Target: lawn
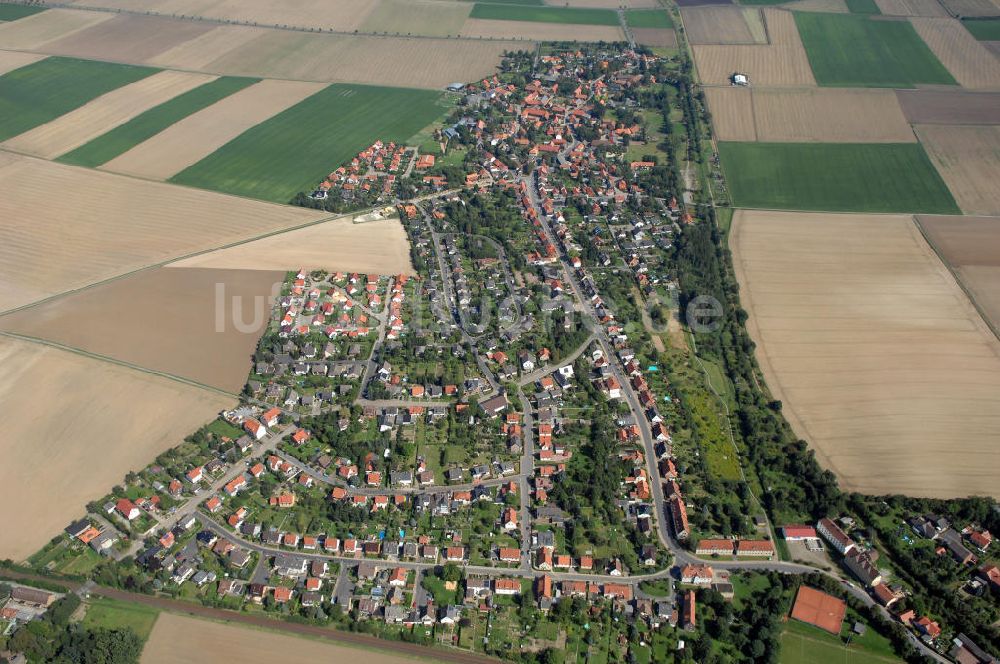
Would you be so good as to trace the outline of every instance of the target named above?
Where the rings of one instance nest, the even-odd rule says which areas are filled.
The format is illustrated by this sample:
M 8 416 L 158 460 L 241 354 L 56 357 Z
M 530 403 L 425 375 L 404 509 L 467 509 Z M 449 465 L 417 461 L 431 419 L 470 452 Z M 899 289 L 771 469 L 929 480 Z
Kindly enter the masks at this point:
M 175 175 L 172 182 L 272 201 L 286 203 L 299 192 L 311 190 L 325 175 L 353 157 L 376 140 L 404 142 L 442 114 L 441 93 L 435 91 L 356 85 L 334 84 L 264 122 L 248 130 L 204 159 Z
M 228 437 L 235 440 L 242 436 L 242 430 L 230 424 L 222 419 L 216 419 L 207 426 L 208 431 L 221 437 Z
M 152 608 L 142 605 L 103 598 L 97 598 L 88 601 L 88 608 L 83 621 L 84 626 L 90 628 L 102 627 L 109 629 L 119 629 L 123 627 L 129 627 L 141 638 L 145 641 L 149 636 L 153 628 L 159 612 Z
M 868 634 L 853 642 L 851 646 L 846 646 L 841 639 L 816 628 L 790 620 L 781 636 L 780 664 L 859 664 L 900 662 L 899 658 L 889 657 L 872 651 L 862 642 L 868 639 Z M 873 632 L 869 627 L 868 632 Z
M 619 25 L 619 20 L 615 11 L 610 9 L 575 8 L 531 6 L 508 4 L 497 4 L 475 3 L 469 18 L 480 19 L 526 21 L 533 22 L 571 24 L 604 25 Z
M 671 28 L 673 25 L 670 15 L 665 10 L 659 9 L 654 9 L 650 10 L 630 10 L 626 12 L 626 22 L 632 28 Z
M 21 4 L 0 3 L 0 21 L 12 21 L 38 13 L 45 10 L 45 7 L 19 5 Z
M 0 77 L 0 141 L 6 140 L 52 120 L 110 91 L 148 76 L 159 70 L 153 68 L 58 57 L 51 57 L 11 71 Z
M 876 21 L 865 15 L 795 12 L 794 16 L 814 75 L 819 85 L 838 87 L 880 87 L 911 88 L 918 84 L 956 84 L 955 80 L 934 55 L 909 22 L 901 21 Z
M 221 77 L 178 96 L 143 113 L 57 159 L 61 162 L 90 167 L 100 166 L 190 115 L 258 81 L 259 79 L 235 77 Z
M 874 0 L 846 0 L 846 4 L 850 12 L 854 14 L 858 14 L 877 15 L 882 14 Z
M 951 194 L 919 144 L 850 144 L 744 143 L 720 142 L 719 149 L 735 207 L 852 212 L 913 212 L 961 214 Z
M 979 41 L 1000 41 L 1000 19 L 963 19 L 962 22 L 968 31 Z

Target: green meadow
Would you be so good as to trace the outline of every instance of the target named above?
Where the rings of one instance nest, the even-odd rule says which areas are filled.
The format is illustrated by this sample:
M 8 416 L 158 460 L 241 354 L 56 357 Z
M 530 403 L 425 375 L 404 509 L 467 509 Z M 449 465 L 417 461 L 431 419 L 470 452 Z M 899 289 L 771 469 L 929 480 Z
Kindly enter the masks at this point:
M 619 25 L 618 16 L 614 10 L 608 9 L 573 8 L 519 5 L 511 3 L 502 4 L 475 3 L 469 18 L 570 24 L 605 25 Z
M 658 9 L 650 10 L 628 10 L 625 15 L 627 24 L 632 28 L 642 29 L 643 28 L 669 28 L 673 27 L 673 22 L 669 14 L 666 10 Z
M 46 7 L 19 5 L 21 4 L 4 3 L 0 3 L 0 21 L 14 21 L 44 11 Z
M 963 19 L 962 23 L 969 32 L 979 41 L 1000 41 L 1000 19 Z

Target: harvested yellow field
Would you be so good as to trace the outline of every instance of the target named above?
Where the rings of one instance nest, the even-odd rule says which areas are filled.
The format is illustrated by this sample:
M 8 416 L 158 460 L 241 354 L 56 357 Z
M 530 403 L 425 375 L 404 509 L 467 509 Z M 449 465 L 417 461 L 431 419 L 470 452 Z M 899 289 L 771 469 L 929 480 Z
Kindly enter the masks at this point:
M 187 435 L 214 418 L 217 413 L 236 404 L 236 399 L 164 378 L 43 345 L 0 337 L 0 362 L 5 367 L 0 382 L 0 398 L 5 408 L 4 434 L 0 439 L 0 525 L 10 536 L 0 537 L 0 558 L 23 560 L 39 549 L 72 520 L 81 516 L 84 504 L 100 498 L 129 472 L 142 468 L 162 452 L 179 444 Z
M 137 15 L 120 15 L 113 18 L 44 45 L 45 53 L 94 59 L 138 63 L 213 30 L 212 23 Z
M 164 612 L 160 614 L 142 653 L 141 664 L 174 664 L 181 661 L 191 664 L 213 664 L 233 656 L 245 664 L 269 664 L 278 661 L 313 662 L 341 662 L 362 659 L 368 664 L 408 664 L 416 660 L 410 655 L 405 656 L 369 649 L 362 650 L 343 645 L 292 636 L 284 627 L 280 633 L 250 628 L 236 624 L 211 622 Z M 429 651 L 428 658 L 433 660 L 433 651 Z
M 727 5 L 719 6 L 685 7 L 680 10 L 686 33 L 691 44 L 765 44 L 767 39 L 759 9 Z
M 546 41 L 619 41 L 624 39 L 624 34 L 620 26 L 548 23 L 540 22 L 495 20 L 483 19 L 468 19 L 461 32 L 461 36 Z M 524 49 L 525 45 L 519 45 L 517 49 Z
M 948 16 L 947 12 L 938 0 L 874 0 L 883 15 L 891 16 L 922 17 L 944 17 Z
M 259 37 L 266 32 L 267 29 L 238 26 L 218 26 L 203 34 L 148 59 L 145 64 L 183 69 L 204 70 L 207 65 L 233 50 Z
M 706 85 L 724 85 L 729 83 L 729 77 L 735 72 L 747 73 L 754 86 L 815 86 L 815 81 L 791 12 L 773 8 L 764 8 L 763 13 L 771 43 L 766 45 L 693 45 L 696 66 Z
M 756 125 L 757 140 L 768 142 L 884 142 L 888 143 L 915 142 L 916 138 L 903 113 L 896 96 L 892 90 L 818 88 L 796 89 L 767 89 L 757 88 L 752 90 L 753 114 Z
M 102 170 L 148 178 L 164 180 L 202 159 L 252 127 L 323 89 L 326 84 L 296 81 L 269 80 L 261 81 L 223 99 L 218 102 L 187 117 L 103 165 Z
M 975 89 L 1000 89 L 1000 62 L 956 20 L 949 18 L 910 18 L 911 22 L 918 33 L 946 68 L 963 87 Z
M 678 43 L 676 34 L 674 30 L 669 28 L 633 28 L 631 31 L 635 40 L 638 44 L 655 48 L 676 48 Z
M 996 473 L 1000 457 L 1000 345 L 942 262 L 924 240 L 911 217 L 900 215 L 855 215 L 756 211 L 738 211 L 734 217 L 730 241 L 743 305 L 749 314 L 748 328 L 757 345 L 757 356 L 770 388 L 797 434 L 810 444 L 822 464 L 837 474 L 844 489 L 879 495 L 889 493 L 947 498 L 976 494 L 1000 496 Z
M 51 9 L 8 23 L 0 23 L 0 48 L 13 49 L 34 49 L 48 42 L 58 39 L 113 18 L 113 14 L 108 13 L 66 9 Z
M 168 16 L 200 17 L 269 27 L 280 26 L 315 28 L 324 30 L 351 31 L 356 29 L 379 0 L 288 0 L 278 3 L 267 0 L 80 0 L 80 5 L 153 13 Z
M 33 63 L 45 58 L 45 55 L 36 54 L 12 51 L 0 51 L 0 75 Z
M 5 142 L 4 147 L 12 150 L 52 159 L 72 150 L 99 136 L 145 111 L 170 99 L 216 78 L 210 75 L 173 71 L 163 71 L 109 92 L 70 112 Z
M 1000 189 L 997 185 L 1000 180 L 1000 126 L 972 126 L 916 125 L 915 130 L 926 151 L 964 213 L 982 215 L 1000 215 Z
M 384 33 L 401 35 L 454 36 L 459 34 L 473 7 L 473 3 L 465 2 L 442 2 L 438 0 L 380 0 L 360 26 L 360 30 L 364 32 Z
M 782 5 L 789 9 L 800 11 L 835 13 L 850 13 L 845 0 L 796 0 Z
M 754 141 L 758 140 L 753 114 L 753 94 L 750 88 L 728 86 L 724 87 L 704 87 L 704 91 L 711 115 L 715 134 L 718 139 L 724 141 Z
M 472 81 L 494 73 L 504 51 L 528 48 L 524 43 L 508 41 L 468 40 L 340 35 L 324 35 L 271 30 L 205 65 L 204 69 L 215 73 L 303 80 L 351 82 L 396 86 L 438 89 L 456 81 Z
M 224 249 L 199 255 L 172 263 L 167 267 L 191 267 L 224 269 L 289 271 L 301 268 L 335 271 L 386 274 L 415 273 L 410 261 L 409 243 L 405 231 L 398 219 L 393 219 L 355 224 L 348 216 Z
M 0 219 L 5 220 L 0 226 L 0 312 L 141 268 L 277 231 L 303 225 L 324 217 L 322 213 L 226 196 L 205 191 L 140 180 L 7 153 L 0 158 Z

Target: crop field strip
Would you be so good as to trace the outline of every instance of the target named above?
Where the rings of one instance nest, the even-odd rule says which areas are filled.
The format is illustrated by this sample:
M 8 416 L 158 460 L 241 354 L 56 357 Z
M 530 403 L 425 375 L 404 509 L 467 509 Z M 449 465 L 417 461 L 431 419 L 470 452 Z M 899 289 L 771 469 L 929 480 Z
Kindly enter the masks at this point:
M 881 14 L 888 16 L 921 17 L 948 17 L 947 12 L 938 0 L 875 0 L 880 10 Z
M 954 85 L 956 81 L 918 34 L 912 25 L 906 22 L 874 20 L 867 16 L 811 13 L 795 13 L 795 20 L 816 81 L 820 86 L 847 87 L 878 87 L 911 88 L 919 84 L 933 84 Z
M 963 20 L 961 24 L 971 33 L 973 37 L 980 41 L 1000 41 L 1000 19 L 981 19 L 977 20 Z
M 377 139 L 402 142 L 428 125 L 443 113 L 438 92 L 396 88 L 334 84 L 243 133 L 210 155 L 171 178 L 173 182 L 286 204 L 299 191 L 309 191 L 326 174 Z
M 689 41 L 693 44 L 767 44 L 767 32 L 760 9 L 731 6 L 706 6 L 681 9 L 681 15 Z
M 469 16 L 473 19 L 499 20 L 588 25 L 620 25 L 616 12 L 610 9 L 603 9 L 552 7 L 547 6 L 543 7 L 507 4 L 495 4 L 476 2 Z
M 409 35 L 440 36 L 454 36 L 459 34 L 473 7 L 473 3 L 459 1 L 445 2 L 438 0 L 380 0 L 361 24 L 359 30 L 363 32 Z
M 982 125 L 1000 124 L 1000 92 L 980 92 L 937 90 L 928 89 L 924 90 L 897 90 L 896 94 L 904 113 L 911 124 Z
M 0 77 L 0 141 L 4 141 L 52 120 L 81 106 L 102 95 L 156 73 L 157 69 L 151 68 L 57 57 L 50 57 L 9 72 Z
M 93 12 L 64 9 L 49 9 L 49 10 L 12 22 L 0 24 L 0 48 L 13 49 L 33 49 L 51 41 L 62 38 L 84 29 L 113 18 L 112 14 L 101 12 Z
M 963 87 L 973 89 L 989 89 L 1000 90 L 1000 61 L 969 33 L 960 22 L 950 18 L 911 18 L 910 20 L 917 32 L 942 63 Z
M 974 215 L 1000 215 L 1000 189 L 997 185 L 1000 180 L 1000 126 L 972 126 L 916 125 L 915 131 L 927 153 L 964 213 Z
M 19 4 L 7 3 L 0 3 L 0 22 L 9 22 L 14 21 L 45 11 L 46 7 L 31 6 Z
M 1000 16 L 1000 7 L 995 0 L 941 0 L 942 3 L 950 10 L 951 14 L 961 17 L 995 17 Z
M 787 9 L 798 11 L 841 13 L 849 13 L 850 11 L 845 0 L 794 0 L 781 6 Z
M 159 54 L 207 33 L 215 27 L 211 23 L 160 17 L 123 14 L 39 46 L 45 53 L 122 62 L 143 63 Z
M 719 152 L 736 207 L 851 212 L 917 212 L 955 215 L 959 211 L 952 194 L 919 143 L 886 144 L 834 143 L 775 143 L 719 142 Z
M 625 12 L 626 23 L 632 28 L 640 29 L 649 28 L 673 28 L 673 22 L 669 14 L 666 10 L 629 10 Z
M 464 24 L 461 33 L 462 37 L 496 39 L 512 39 L 537 41 L 624 41 L 624 33 L 619 25 L 590 25 L 479 19 L 470 18 Z M 526 41 L 508 42 L 511 49 L 525 49 Z
M 58 160 L 65 163 L 89 167 L 97 167 L 124 153 L 185 118 L 257 82 L 260 79 L 232 77 L 223 77 L 208 82 L 150 109 L 70 152 L 63 154 Z
M 76 148 L 155 106 L 215 78 L 210 75 L 164 70 L 130 84 L 115 89 L 51 121 L 6 141 L 3 146 L 8 149 L 51 159 Z
M 48 56 L 41 54 L 36 54 L 17 51 L 6 51 L 0 50 L 0 76 L 9 72 L 39 61 Z

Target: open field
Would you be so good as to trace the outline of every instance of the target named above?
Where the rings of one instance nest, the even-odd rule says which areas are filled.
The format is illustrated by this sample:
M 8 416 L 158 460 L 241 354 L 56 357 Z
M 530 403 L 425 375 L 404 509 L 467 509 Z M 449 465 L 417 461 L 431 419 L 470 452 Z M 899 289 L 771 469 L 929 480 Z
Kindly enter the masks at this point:
M 475 3 L 469 17 L 475 19 L 518 21 L 589 25 L 599 25 L 618 26 L 619 22 L 617 15 L 613 10 L 606 9 L 550 7 L 544 7 L 523 5 Z
M 25 17 L 33 15 L 45 10 L 45 7 L 32 6 L 10 3 L 0 3 L 0 21 L 5 22 L 18 20 Z
M 907 16 L 946 17 L 948 14 L 938 0 L 875 0 L 882 14 L 889 16 Z
M 997 185 L 1000 180 L 1000 126 L 975 127 L 970 126 L 919 125 L 914 128 L 921 142 L 964 213 L 980 215 L 1000 215 L 1000 189 Z
M 268 30 L 199 68 L 222 74 L 334 82 L 339 81 L 408 87 L 440 89 L 452 82 L 475 80 L 494 73 L 504 50 L 533 48 L 530 44 L 512 42 L 358 36 L 350 35 L 326 35 Z
M 156 73 L 156 69 L 91 61 L 52 57 L 44 59 L 9 72 L 0 78 L 0 141 L 4 141 L 48 122 L 106 93 Z
M 994 0 L 940 0 L 953 14 L 962 17 L 991 17 L 1000 16 L 1000 6 Z
M 496 39 L 511 38 L 536 41 L 620 41 L 625 38 L 620 26 L 600 25 L 582 25 L 516 21 L 476 19 L 472 18 L 464 24 L 461 35 L 465 37 L 483 37 Z M 526 44 L 518 43 L 509 47 L 515 50 L 531 48 Z
M 995 474 L 1000 452 L 1000 345 L 945 267 L 924 240 L 910 216 L 851 215 L 737 211 L 730 236 L 743 307 L 749 312 L 748 328 L 757 345 L 757 356 L 770 388 L 796 432 L 812 446 L 822 464 L 837 474 L 845 491 L 944 497 L 1000 493 Z
M 166 179 L 205 158 L 249 129 L 294 105 L 325 87 L 323 83 L 272 80 L 268 79 L 250 86 L 190 115 L 108 162 L 101 168 L 105 170 L 153 179 Z M 246 177 L 252 177 L 254 173 L 246 173 Z
M 0 153 L 0 217 L 5 221 L 0 226 L 0 312 L 55 294 L 80 287 L 142 267 L 304 224 L 325 217 L 322 213 L 243 200 L 202 191 L 133 179 L 26 157 Z M 58 189 L 60 196 L 49 195 Z
M 848 13 L 850 10 L 845 0 L 793 0 L 795 1 L 784 4 L 783 7 L 799 11 L 825 12 L 840 13 Z
M 32 49 L 56 39 L 62 38 L 89 27 L 113 18 L 113 14 L 63 9 L 51 9 L 13 22 L 0 24 L 0 48 L 19 49 Z
M 380 0 L 360 25 L 360 31 L 406 35 L 410 34 L 432 36 L 441 36 L 458 35 L 473 6 L 471 2 L 442 2 L 434 0 Z
M 937 253 L 951 268 L 995 331 L 1000 331 L 1000 217 L 937 217 L 919 216 L 917 220 L 925 236 Z
M 265 29 L 241 26 L 226 26 L 213 27 L 204 34 L 164 51 L 148 60 L 148 64 L 159 66 L 186 69 L 203 70 L 211 63 L 231 51 L 255 39 L 269 31 Z
M 0 379 L 0 398 L 6 407 L 5 434 L 0 440 L 0 451 L 5 461 L 0 467 L 0 522 L 5 530 L 18 536 L 0 538 L 0 557 L 21 560 L 38 550 L 73 519 L 81 517 L 84 504 L 102 496 L 130 470 L 139 470 L 160 453 L 180 443 L 183 437 L 215 417 L 218 412 L 235 404 L 237 399 L 43 345 L 0 337 L 0 361 L 6 369 Z
M 637 44 L 658 48 L 676 48 L 677 44 L 677 37 L 675 31 L 669 28 L 632 28 L 631 31 Z
M 630 10 L 625 13 L 626 22 L 630 27 L 635 29 L 652 28 L 672 28 L 673 24 L 672 20 L 668 12 L 664 9 L 655 9 L 651 10 Z
M 681 10 L 681 14 L 690 44 L 767 44 L 767 36 L 761 12 L 758 8 L 748 8 L 733 6 L 706 6 L 702 7 L 686 7 Z
M 584 8 L 604 8 L 615 9 L 621 6 L 633 9 L 660 8 L 661 7 L 656 0 L 547 0 L 546 2 L 522 1 L 517 2 L 516 4 L 544 4 L 563 7 L 564 6 Z
M 51 54 L 127 62 L 143 62 L 161 53 L 206 33 L 213 29 L 213 24 L 185 20 L 137 15 L 120 15 L 113 18 L 44 45 L 44 51 Z
M 437 92 L 410 89 L 334 84 L 243 133 L 206 157 L 173 177 L 174 182 L 286 204 L 300 191 L 310 191 L 327 174 L 376 140 L 403 142 L 442 115 L 445 109 L 438 104 L 441 94 Z
M 911 124 L 937 124 L 970 125 L 1000 124 L 1000 93 L 988 93 L 957 91 L 927 90 L 901 90 L 896 93 L 903 111 Z
M 52 159 L 78 147 L 128 121 L 147 110 L 214 79 L 211 75 L 172 71 L 162 71 L 111 91 L 49 122 L 17 136 L 5 142 L 4 146 L 12 150 Z
M 848 90 L 823 88 L 781 89 L 780 88 L 705 88 L 719 140 L 786 142 L 896 143 L 915 142 L 915 137 L 901 109 L 894 91 L 869 89 Z
M 977 40 L 984 41 L 1000 41 L 1000 19 L 982 19 L 980 20 L 966 20 L 961 23 Z
M 974 89 L 1000 89 L 1000 62 L 956 20 L 949 18 L 911 18 L 910 20 L 917 32 L 952 75 L 964 87 Z
M 51 341 L 146 368 L 175 375 L 238 394 L 246 381 L 256 343 L 270 313 L 270 298 L 285 275 L 282 271 L 155 268 L 50 301 L 0 318 L 0 330 Z M 233 311 L 236 302 L 243 306 Z
M 989 41 L 987 42 L 983 42 L 983 44 L 987 49 L 991 53 L 1000 60 L 1000 41 Z
M 364 650 L 292 636 L 282 633 L 250 629 L 242 626 L 204 621 L 162 612 L 141 657 L 141 664 L 172 664 L 180 660 L 192 664 L 211 664 L 233 656 L 245 664 L 269 664 L 276 661 L 289 661 L 289 653 L 294 653 L 294 661 L 351 661 L 362 658 L 367 664 L 403 664 L 415 661 L 412 657 L 368 649 Z M 433 651 L 429 651 L 428 657 L 433 659 Z
M 764 86 L 791 86 L 814 85 L 815 80 L 798 34 L 792 12 L 771 8 L 763 8 L 763 13 L 771 43 L 766 45 L 693 45 L 696 65 L 705 84 L 712 85 L 728 85 L 730 76 L 735 72 L 747 73 L 753 85 Z
M 135 117 L 59 158 L 64 163 L 93 167 L 102 165 L 192 114 L 217 102 L 226 97 L 255 83 L 258 79 L 232 77 L 218 78 L 178 96 Z
M 89 599 L 87 603 L 87 611 L 82 624 L 88 628 L 95 628 L 120 629 L 124 627 L 130 628 L 144 641 L 148 639 L 158 616 L 159 612 L 153 608 L 138 604 L 121 602 L 103 597 L 96 596 Z
M 168 16 L 174 14 L 181 16 L 200 17 L 267 26 L 290 26 L 350 32 L 358 28 L 364 19 L 376 4 L 378 0 L 297 0 L 293 2 L 275 3 L 268 0 L 80 0 L 80 5 L 144 12 L 148 11 Z
M 951 214 L 959 212 L 954 199 L 921 146 L 914 143 L 751 143 L 721 142 L 719 150 L 736 207 L 747 207 L 801 210 L 822 210 L 852 212 L 917 212 Z
M 398 219 L 354 224 L 348 216 L 250 242 L 233 247 L 203 254 L 172 263 L 167 267 L 210 268 L 237 270 L 273 270 L 288 271 L 300 269 L 386 274 L 415 274 L 410 261 L 409 243 L 405 232 Z
M 825 634 L 811 626 L 788 623 L 780 637 L 779 664 L 902 664 L 898 658 L 877 654 L 855 642 L 848 647 L 836 636 Z
M 40 54 L 36 54 L 14 51 L 0 51 L 0 76 L 8 72 L 33 63 L 47 57 Z
M 842 87 L 913 87 L 917 84 L 954 84 L 955 80 L 920 37 L 912 25 L 902 21 L 878 21 L 863 15 L 851 15 L 808 13 L 796 13 L 795 18 L 810 65 L 819 85 Z

